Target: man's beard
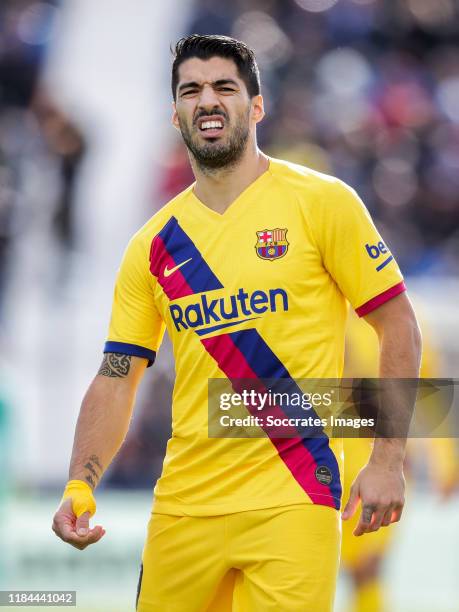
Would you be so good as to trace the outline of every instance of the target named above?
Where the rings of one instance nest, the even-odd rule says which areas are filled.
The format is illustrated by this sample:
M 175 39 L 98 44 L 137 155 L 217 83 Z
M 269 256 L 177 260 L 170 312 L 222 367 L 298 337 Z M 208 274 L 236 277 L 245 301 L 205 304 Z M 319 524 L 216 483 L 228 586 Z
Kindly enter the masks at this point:
M 214 142 L 200 145 L 193 141 L 192 134 L 185 122 L 179 119 L 180 128 L 183 139 L 188 149 L 196 161 L 201 170 L 206 171 L 211 171 L 220 169 L 233 167 L 242 157 L 245 151 L 249 136 L 248 113 L 246 117 L 238 117 L 235 129 L 230 132 L 229 139 L 226 143 L 218 143 Z

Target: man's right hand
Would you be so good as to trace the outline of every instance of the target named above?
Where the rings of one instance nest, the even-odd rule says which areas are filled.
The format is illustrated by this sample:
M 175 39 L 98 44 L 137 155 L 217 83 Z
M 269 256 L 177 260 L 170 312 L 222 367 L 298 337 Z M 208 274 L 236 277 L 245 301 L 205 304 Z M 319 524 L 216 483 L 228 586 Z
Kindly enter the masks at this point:
M 90 512 L 85 512 L 77 518 L 72 508 L 72 500 L 68 498 L 64 500 L 54 516 L 52 528 L 56 535 L 64 541 L 81 550 L 85 549 L 88 546 L 97 542 L 104 536 L 105 532 L 102 526 L 98 525 L 91 529 L 89 527 Z

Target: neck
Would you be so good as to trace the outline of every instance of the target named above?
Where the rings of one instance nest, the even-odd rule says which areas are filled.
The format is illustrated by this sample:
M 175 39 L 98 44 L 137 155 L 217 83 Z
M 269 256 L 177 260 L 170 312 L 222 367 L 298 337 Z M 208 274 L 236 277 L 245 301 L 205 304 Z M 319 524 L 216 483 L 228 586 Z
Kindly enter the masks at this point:
M 194 193 L 201 202 L 216 212 L 222 214 L 243 191 L 262 174 L 268 169 L 269 161 L 266 155 L 262 153 L 254 142 L 253 147 L 249 145 L 240 160 L 233 166 L 217 170 L 207 171 L 199 167 L 195 160 L 190 155 L 191 163 L 196 180 L 194 188 Z

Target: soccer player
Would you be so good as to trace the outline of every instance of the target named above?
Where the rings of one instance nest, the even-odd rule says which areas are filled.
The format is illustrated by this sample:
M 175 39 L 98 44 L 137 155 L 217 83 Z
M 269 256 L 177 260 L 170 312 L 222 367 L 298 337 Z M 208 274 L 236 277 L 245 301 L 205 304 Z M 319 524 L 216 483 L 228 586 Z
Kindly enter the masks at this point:
M 110 327 L 102 365 L 84 398 L 76 430 L 69 480 L 53 524 L 56 534 L 81 550 L 105 535 L 102 526 L 88 527 L 96 508 L 93 492 L 126 435 L 138 384 L 147 366 L 152 365 L 166 327 L 174 348 L 176 378 L 173 399 L 173 430 L 155 496 L 144 552 L 137 606 L 140 612 L 174 610 L 188 612 L 211 610 L 326 612 L 332 609 L 340 549 L 341 441 L 326 437 L 209 438 L 208 431 L 208 379 L 267 379 L 340 377 L 343 363 L 346 301 L 378 331 L 381 376 L 417 377 L 420 357 L 420 335 L 399 269 L 355 191 L 336 178 L 266 156 L 257 148 L 256 127 L 264 115 L 258 70 L 253 52 L 243 43 L 227 37 L 193 35 L 177 42 L 172 70 L 173 122 L 186 143 L 196 181 L 160 210 L 130 241 L 117 276 Z M 399 520 L 404 506 L 403 440 L 377 439 L 369 461 L 354 483 L 343 516 L 349 519 L 360 501 L 363 509 L 355 532 L 359 536 Z

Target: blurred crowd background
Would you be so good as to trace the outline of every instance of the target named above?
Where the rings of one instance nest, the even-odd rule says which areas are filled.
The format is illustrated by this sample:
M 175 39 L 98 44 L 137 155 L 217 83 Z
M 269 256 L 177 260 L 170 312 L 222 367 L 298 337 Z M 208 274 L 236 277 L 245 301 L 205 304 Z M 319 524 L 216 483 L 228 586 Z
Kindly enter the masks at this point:
M 224 1 L 198 0 L 188 32 L 230 34 L 245 41 L 255 49 L 261 69 L 268 116 L 260 127 L 260 146 L 274 155 L 288 158 L 338 176 L 356 187 L 396 252 L 405 274 L 457 274 L 459 262 L 459 208 L 458 204 L 459 158 L 459 49 L 457 43 L 459 32 L 458 4 L 450 0 L 392 0 L 381 2 L 366 0 L 296 0 Z
M 0 486 L 0 533 L 6 523 L 2 498 L 18 522 L 33 502 L 46 521 L 65 481 L 75 421 L 83 392 L 98 367 L 109 315 L 114 276 L 127 240 L 156 210 L 193 180 L 185 148 L 170 124 L 170 46 L 182 35 L 195 32 L 226 34 L 242 39 L 256 50 L 267 114 L 259 129 L 259 146 L 267 153 L 341 177 L 358 191 L 395 255 L 420 306 L 421 317 L 438 364 L 431 376 L 456 378 L 459 364 L 459 277 L 459 4 L 452 0 L 172 0 L 165 5 L 144 0 L 132 4 L 125 0 L 3 0 L 0 6 L 0 458 L 4 478 Z M 170 432 L 170 402 L 174 373 L 170 347 L 166 340 L 156 364 L 143 383 L 130 435 L 101 488 L 126 511 L 128 498 L 140 516 L 147 516 L 152 487 L 161 469 L 165 445 Z M 11 539 L 16 553 L 0 558 L 0 574 L 15 578 L 37 570 L 38 554 L 21 555 L 21 545 Z M 421 474 L 422 508 L 437 512 L 433 488 Z M 432 585 L 444 594 L 436 610 L 459 610 L 450 595 L 452 583 Z M 442 555 L 459 568 L 459 557 L 450 558 L 443 549 Z M 427 514 L 418 517 L 418 526 L 429 524 Z M 37 541 L 47 543 L 47 535 L 37 534 Z M 416 605 L 392 610 L 422 610 Z M 457 526 L 450 538 L 459 543 Z M 413 540 L 407 554 L 414 558 Z M 404 601 L 415 601 L 409 593 Z

